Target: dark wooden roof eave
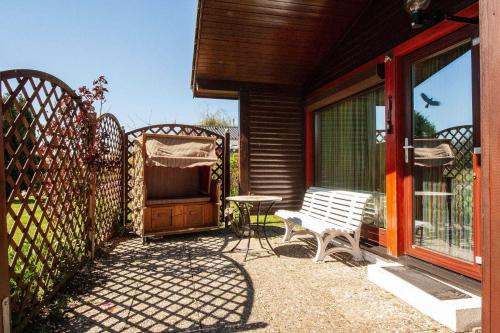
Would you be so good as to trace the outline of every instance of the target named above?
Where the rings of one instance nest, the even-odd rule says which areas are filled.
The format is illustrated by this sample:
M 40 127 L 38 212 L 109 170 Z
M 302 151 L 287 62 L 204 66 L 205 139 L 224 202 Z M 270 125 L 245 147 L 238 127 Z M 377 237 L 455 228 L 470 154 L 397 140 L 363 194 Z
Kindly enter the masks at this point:
M 198 0 L 192 69 L 191 86 L 194 97 L 227 98 L 237 98 L 238 91 L 251 87 L 263 87 L 280 90 L 284 87 L 301 90 L 304 83 L 334 40 L 338 39 L 358 15 L 368 0 L 355 0 L 347 2 L 342 0 L 250 0 L 244 3 L 234 0 Z M 212 83 L 210 87 L 206 87 L 208 82 Z M 228 80 L 233 83 L 228 87 Z
M 300 95 L 303 93 L 304 89 L 302 85 L 298 84 L 271 84 L 263 82 L 246 82 L 231 80 L 223 80 L 200 78 L 195 78 L 195 85 L 193 91 L 194 97 L 213 98 L 217 98 L 238 99 L 241 91 L 268 91 L 278 93 L 290 93 Z
M 201 15 L 201 1 L 202 0 L 198 1 L 197 12 L 196 23 L 194 40 L 193 51 L 192 67 L 191 80 L 191 88 L 193 92 L 193 96 L 195 97 L 199 97 L 201 96 L 196 96 L 196 82 L 195 78 L 196 72 L 197 59 L 198 51 L 199 36 Z

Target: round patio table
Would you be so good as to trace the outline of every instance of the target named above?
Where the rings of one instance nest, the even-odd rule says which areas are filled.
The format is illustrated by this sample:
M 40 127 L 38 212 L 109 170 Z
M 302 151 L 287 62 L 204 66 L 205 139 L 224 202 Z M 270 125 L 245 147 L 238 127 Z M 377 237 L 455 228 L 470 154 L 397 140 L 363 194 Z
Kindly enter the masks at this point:
M 268 215 L 271 209 L 276 202 L 282 201 L 282 198 L 277 196 L 249 195 L 243 195 L 239 196 L 231 196 L 226 198 L 227 201 L 234 202 L 239 211 L 240 221 L 238 228 L 241 227 L 244 232 L 236 232 L 239 238 L 238 243 L 229 251 L 231 252 L 235 250 L 244 238 L 246 229 L 248 235 L 248 239 L 244 262 L 246 261 L 250 247 L 250 241 L 252 237 L 252 232 L 256 235 L 262 248 L 265 249 L 262 243 L 262 235 L 275 255 L 279 257 L 279 255 L 272 246 L 266 234 L 266 223 Z M 251 208 L 257 206 L 257 218 L 255 223 L 251 222 L 250 216 Z M 265 208 L 267 207 L 264 212 L 263 224 L 260 223 L 261 209 Z

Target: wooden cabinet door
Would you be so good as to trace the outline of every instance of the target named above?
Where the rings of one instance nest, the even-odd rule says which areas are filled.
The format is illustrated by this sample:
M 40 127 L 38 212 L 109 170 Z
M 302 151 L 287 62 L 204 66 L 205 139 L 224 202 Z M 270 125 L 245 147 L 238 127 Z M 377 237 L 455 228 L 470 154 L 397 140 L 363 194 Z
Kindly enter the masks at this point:
M 214 208 L 213 204 L 206 204 L 205 206 L 204 204 L 204 209 L 203 214 L 204 212 L 203 220 L 203 224 L 206 225 L 210 225 L 214 224 Z
M 203 224 L 203 205 L 185 205 L 185 210 L 186 226 L 190 227 L 191 226 L 198 226 Z
M 158 231 L 170 228 L 173 226 L 173 207 L 158 207 L 156 208 L 152 208 L 151 217 L 151 231 Z

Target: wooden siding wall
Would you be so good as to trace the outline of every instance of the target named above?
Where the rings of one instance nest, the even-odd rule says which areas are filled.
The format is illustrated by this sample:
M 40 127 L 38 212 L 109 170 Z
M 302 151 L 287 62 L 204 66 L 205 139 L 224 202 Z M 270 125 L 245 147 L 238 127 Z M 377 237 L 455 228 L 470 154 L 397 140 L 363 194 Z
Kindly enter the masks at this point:
M 316 69 L 306 85 L 308 93 L 364 64 L 421 32 L 423 30 L 413 30 L 410 25 L 410 19 L 403 6 L 403 1 L 385 0 L 377 0 L 372 2 L 367 9 L 344 37 L 338 43 L 334 44 L 329 54 Z M 476 2 L 476 0 L 442 0 L 431 2 L 430 11 L 436 10 L 454 13 Z
M 240 118 L 241 126 L 240 149 L 240 190 L 242 194 L 248 193 L 264 195 L 275 195 L 283 197 L 283 201 L 275 206 L 277 208 L 296 209 L 300 208 L 305 188 L 304 155 L 304 135 L 305 131 L 304 116 L 300 94 L 251 91 L 245 91 L 240 93 Z

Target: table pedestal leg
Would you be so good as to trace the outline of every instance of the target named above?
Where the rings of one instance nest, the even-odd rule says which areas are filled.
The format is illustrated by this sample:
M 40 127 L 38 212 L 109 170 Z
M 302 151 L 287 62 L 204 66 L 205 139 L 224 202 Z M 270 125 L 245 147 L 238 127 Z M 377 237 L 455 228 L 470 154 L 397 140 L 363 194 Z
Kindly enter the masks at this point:
M 245 255 L 243 262 L 246 262 L 247 257 L 249 252 L 251 239 L 252 235 L 252 230 L 250 226 L 250 224 L 247 226 L 249 226 L 248 233 L 248 238 L 247 247 Z
M 236 207 L 238 208 L 240 221 L 242 222 L 241 225 L 242 226 L 241 235 L 238 235 L 239 239 L 236 244 L 230 251 L 231 252 L 232 252 L 236 249 L 243 239 L 244 237 L 244 228 L 246 224 L 245 220 L 245 216 L 244 211 L 241 207 L 236 201 L 235 203 Z
M 261 204 L 259 201 L 258 205 L 257 218 L 256 223 L 257 227 L 256 230 L 258 238 L 261 248 L 265 249 L 265 247 L 264 247 L 261 239 L 260 228 L 259 221 L 260 223 L 260 214 Z
M 268 238 L 266 231 L 266 223 L 269 211 L 270 211 L 274 204 L 274 203 L 275 202 L 271 203 L 266 212 L 265 215 L 263 226 L 263 231 L 265 239 L 267 243 L 276 256 L 279 257 L 279 255 L 272 246 Z
M 242 233 L 239 237 L 239 239 L 234 247 L 230 251 L 230 252 L 234 251 L 245 237 L 244 231 L 246 228 L 248 233 L 247 238 L 248 236 L 247 246 L 244 259 L 243 261 L 245 262 L 249 253 L 252 234 L 252 230 L 255 232 L 261 246 L 261 248 L 267 250 L 264 246 L 262 240 L 262 233 L 266 241 L 272 251 L 275 255 L 279 257 L 279 254 L 275 250 L 271 244 L 268 238 L 266 231 L 266 224 L 268 215 L 270 211 L 274 204 L 273 201 L 266 210 L 264 220 L 262 225 L 260 224 L 261 202 L 258 203 L 258 208 L 256 225 L 252 228 L 250 213 L 250 209 L 247 203 L 239 202 L 241 203 L 235 202 L 238 209 L 241 223 L 242 227 Z

